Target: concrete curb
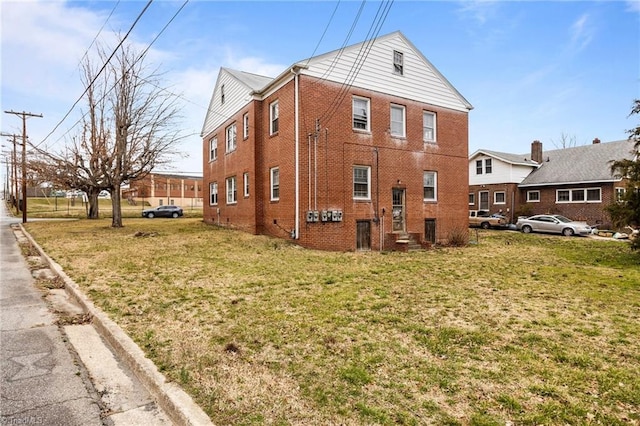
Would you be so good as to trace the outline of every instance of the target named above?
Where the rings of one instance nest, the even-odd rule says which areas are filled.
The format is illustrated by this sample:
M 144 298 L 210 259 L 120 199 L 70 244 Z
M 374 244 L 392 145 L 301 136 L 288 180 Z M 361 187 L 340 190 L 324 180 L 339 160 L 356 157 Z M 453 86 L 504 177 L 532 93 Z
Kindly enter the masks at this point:
M 92 316 L 92 323 L 99 333 L 112 347 L 118 356 L 136 375 L 174 424 L 187 426 L 214 425 L 206 414 L 176 383 L 168 382 L 153 363 L 126 333 L 100 309 L 95 306 L 82 292 L 79 287 L 64 271 L 61 266 L 51 259 L 24 228 L 20 223 L 21 230 L 29 241 L 37 250 L 49 266 L 65 283 L 65 291 L 88 313 Z

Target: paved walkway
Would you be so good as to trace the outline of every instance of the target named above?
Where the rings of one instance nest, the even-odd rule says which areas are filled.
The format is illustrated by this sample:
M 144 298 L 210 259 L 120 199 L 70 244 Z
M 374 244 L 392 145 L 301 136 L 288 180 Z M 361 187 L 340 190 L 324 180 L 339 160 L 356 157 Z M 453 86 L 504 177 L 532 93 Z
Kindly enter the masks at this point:
M 38 290 L 34 274 L 39 280 L 56 279 L 44 262 L 39 269 L 40 256 L 27 261 L 21 253 L 17 238 L 25 238 L 17 225 L 22 219 L 9 217 L 3 201 L 0 207 L 0 425 L 59 425 L 63 426 L 122 425 L 170 425 L 168 418 L 158 407 L 144 386 L 117 357 L 91 324 L 82 324 L 82 318 L 85 313 L 62 289 Z M 73 325 L 57 325 L 60 318 Z

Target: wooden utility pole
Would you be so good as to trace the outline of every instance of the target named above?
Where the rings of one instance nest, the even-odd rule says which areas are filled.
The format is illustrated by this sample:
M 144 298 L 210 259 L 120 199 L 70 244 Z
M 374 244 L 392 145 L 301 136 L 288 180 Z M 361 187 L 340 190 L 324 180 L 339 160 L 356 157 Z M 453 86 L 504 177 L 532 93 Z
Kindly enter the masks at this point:
M 22 201 L 21 205 L 22 211 L 22 223 L 27 223 L 27 199 L 26 166 L 26 142 L 27 138 L 26 127 L 26 117 L 38 117 L 43 118 L 42 114 L 36 114 L 24 112 L 17 112 L 10 110 L 12 111 L 5 111 L 5 113 L 17 115 L 22 117 L 23 128 L 22 137 L 23 142 L 22 143 Z
M 11 173 L 10 177 L 12 182 L 11 189 L 11 202 L 13 206 L 16 210 L 16 216 L 20 211 L 18 202 L 16 198 L 18 193 L 17 168 L 16 145 L 16 139 L 19 135 L 2 132 L 0 136 L 4 136 L 11 137 L 13 144 L 13 148 L 11 160 Z

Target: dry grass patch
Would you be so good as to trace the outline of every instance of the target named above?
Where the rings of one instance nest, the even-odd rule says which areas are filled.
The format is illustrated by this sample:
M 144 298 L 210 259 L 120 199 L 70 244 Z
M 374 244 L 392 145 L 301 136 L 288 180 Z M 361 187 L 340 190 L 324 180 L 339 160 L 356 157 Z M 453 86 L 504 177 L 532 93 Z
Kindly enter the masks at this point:
M 123 229 L 111 229 L 107 221 L 83 221 L 62 224 L 28 223 L 28 230 L 100 307 L 125 329 L 168 377 L 182 384 L 217 424 L 579 424 L 637 424 L 640 420 L 640 264 L 626 244 L 482 230 L 478 246 L 409 253 L 336 253 L 305 250 L 282 241 L 208 226 L 195 220 L 127 220 Z

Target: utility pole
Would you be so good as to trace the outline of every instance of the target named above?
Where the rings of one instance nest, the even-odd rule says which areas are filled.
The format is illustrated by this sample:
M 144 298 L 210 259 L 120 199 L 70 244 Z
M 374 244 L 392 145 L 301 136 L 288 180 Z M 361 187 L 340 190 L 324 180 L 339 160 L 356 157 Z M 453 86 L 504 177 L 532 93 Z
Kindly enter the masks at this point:
M 11 179 L 12 183 L 11 188 L 11 200 L 12 204 L 16 209 L 16 215 L 20 213 L 19 206 L 18 202 L 16 198 L 18 193 L 17 167 L 16 146 L 16 139 L 19 135 L 2 132 L 0 136 L 12 137 L 13 147 L 11 163 Z
M 22 223 L 27 223 L 27 195 L 26 172 L 26 142 L 27 138 L 26 127 L 26 117 L 38 117 L 43 118 L 42 114 L 36 114 L 24 112 L 17 112 L 10 110 L 12 111 L 5 111 L 5 113 L 17 115 L 22 117 L 23 128 L 22 137 L 23 141 L 22 146 L 22 205 L 21 203 L 22 211 Z

